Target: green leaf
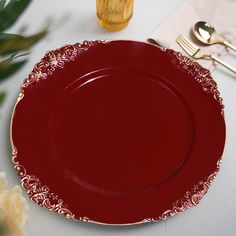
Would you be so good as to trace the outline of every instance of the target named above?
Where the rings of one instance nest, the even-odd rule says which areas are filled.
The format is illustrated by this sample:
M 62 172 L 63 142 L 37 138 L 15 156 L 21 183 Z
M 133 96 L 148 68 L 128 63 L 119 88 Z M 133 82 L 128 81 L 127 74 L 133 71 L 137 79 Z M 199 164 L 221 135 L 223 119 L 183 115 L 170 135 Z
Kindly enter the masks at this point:
M 0 236 L 3 236 L 8 235 L 9 231 L 8 232 L 7 227 L 4 219 L 3 223 L 0 224 Z
M 15 59 L 29 54 L 30 53 L 25 53 L 19 54 L 15 53 L 13 54 L 9 57 L 4 60 L 0 61 L 0 70 Z
M 0 226 L 0 236 L 4 236 L 5 234 L 5 229 L 4 228 Z
M 43 38 L 47 35 L 48 31 L 49 30 L 45 29 L 40 32 L 36 34 L 32 35 L 28 37 L 24 37 L 20 35 L 15 34 L 1 33 L 0 34 L 0 54 L 1 56 L 13 53 L 17 53 L 24 50 L 27 50 L 32 47 L 32 46 Z
M 14 55 L 0 62 L 0 81 L 13 74 L 21 68 L 27 61 L 28 60 L 22 60 L 18 62 L 13 63 L 12 60 L 13 60 L 18 57 L 25 55 L 27 54 L 23 54 L 21 55 Z
M 1 106 L 5 99 L 6 95 L 6 93 L 4 92 L 0 92 L 0 106 Z
M 10 1 L 4 8 L 0 10 L 0 32 L 1 32 L 7 29 L 13 25 L 24 11 L 27 7 L 31 1 L 32 0 L 10 0 Z
M 0 0 L 0 11 L 4 8 L 6 1 L 7 0 Z

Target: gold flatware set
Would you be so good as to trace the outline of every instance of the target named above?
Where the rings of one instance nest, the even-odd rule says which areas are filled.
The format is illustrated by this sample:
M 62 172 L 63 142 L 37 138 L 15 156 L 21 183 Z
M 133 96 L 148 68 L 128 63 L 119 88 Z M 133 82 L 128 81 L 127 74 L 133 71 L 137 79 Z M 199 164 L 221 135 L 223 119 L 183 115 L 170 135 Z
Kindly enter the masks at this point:
M 236 47 L 232 45 L 228 42 L 220 38 L 217 33 L 214 27 L 213 27 L 208 23 L 203 21 L 199 21 L 194 25 L 193 29 L 193 33 L 198 40 L 202 43 L 208 45 L 217 44 L 221 44 L 235 51 L 236 51 Z M 236 69 L 229 65 L 224 62 L 213 55 L 210 54 L 196 45 L 184 36 L 181 36 L 177 38 L 177 42 L 187 54 L 195 59 L 202 59 L 211 60 L 217 62 L 231 71 L 236 74 Z

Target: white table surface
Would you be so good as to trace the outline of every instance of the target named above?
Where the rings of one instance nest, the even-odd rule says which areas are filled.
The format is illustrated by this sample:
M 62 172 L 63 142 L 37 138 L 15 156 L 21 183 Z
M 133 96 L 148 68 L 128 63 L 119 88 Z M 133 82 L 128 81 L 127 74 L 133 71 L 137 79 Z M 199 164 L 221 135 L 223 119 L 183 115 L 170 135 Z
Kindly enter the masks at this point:
M 236 77 L 220 68 L 213 72 L 213 78 L 217 81 L 225 106 L 225 116 L 227 128 L 227 136 L 226 145 L 220 172 L 207 194 L 198 206 L 191 209 L 182 214 L 172 217 L 167 220 L 156 223 L 120 227 L 96 225 L 91 223 L 75 222 L 71 220 L 67 220 L 62 216 L 52 213 L 28 200 L 30 207 L 29 217 L 26 227 L 27 235 L 32 236 L 47 236 L 51 235 L 60 236 L 66 236 L 78 235 L 89 236 L 124 235 L 129 236 L 133 235 L 138 236 L 170 235 L 193 236 L 232 236 L 236 235 L 236 226 L 235 222 L 236 216 L 236 139 Z M 171 12 L 177 8 L 185 0 L 173 0 L 169 1 L 163 0 L 135 0 L 135 4 L 134 15 L 128 27 L 122 31 L 118 32 L 109 32 L 101 28 L 97 23 L 95 12 L 95 0 L 70 0 L 66 1 L 50 0 L 35 0 L 30 6 L 17 24 L 11 30 L 13 33 L 23 25 L 28 25 L 28 31 L 33 33 L 43 26 L 48 17 L 51 17 L 54 21 L 59 22 L 62 17 L 66 23 L 60 26 L 55 25 L 54 29 L 48 37 L 33 48 L 29 61 L 23 69 L 9 79 L 0 84 L 0 90 L 7 90 L 7 98 L 0 112 L 0 171 L 6 171 L 9 182 L 9 186 L 13 186 L 20 183 L 11 163 L 11 154 L 9 142 L 9 123 L 12 109 L 18 93 L 19 87 L 24 79 L 32 69 L 34 64 L 45 54 L 45 51 L 59 47 L 65 44 L 80 42 L 84 40 L 99 39 L 131 39 L 145 41 L 155 28 L 159 26 Z M 224 60 L 236 66 L 236 54 L 233 53 Z

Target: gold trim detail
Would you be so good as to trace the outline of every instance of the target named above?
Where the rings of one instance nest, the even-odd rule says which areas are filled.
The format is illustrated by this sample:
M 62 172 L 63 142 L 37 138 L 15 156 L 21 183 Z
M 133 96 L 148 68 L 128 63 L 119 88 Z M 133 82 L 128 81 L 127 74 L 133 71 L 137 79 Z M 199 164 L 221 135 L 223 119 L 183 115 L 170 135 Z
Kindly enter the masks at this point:
M 221 108 L 221 114 L 224 118 L 224 107 L 222 98 L 220 97 L 220 93 L 217 86 L 216 82 L 212 79 L 210 72 L 210 71 L 204 68 L 198 63 L 185 56 L 184 56 L 179 52 L 175 52 L 174 50 L 168 49 L 168 52 L 174 55 L 178 61 L 179 65 L 183 68 L 182 69 L 186 70 L 189 75 L 190 75 L 201 85 L 204 92 L 213 94 L 214 99 L 220 104 Z
M 27 87 L 31 84 L 45 78 L 49 75 L 52 75 L 54 71 L 58 68 L 64 68 L 65 63 L 70 61 L 74 61 L 80 54 L 82 52 L 91 46 L 103 43 L 110 42 L 106 40 L 98 40 L 96 41 L 85 41 L 81 44 L 82 43 L 77 43 L 73 45 L 67 45 L 61 48 L 51 51 L 47 52 L 43 58 L 34 66 L 33 70 L 26 79 L 21 87 L 23 89 Z
M 14 168 L 17 170 L 19 175 L 21 179 L 21 184 L 22 186 L 26 191 L 30 199 L 41 206 L 45 207 L 51 211 L 56 212 L 60 214 L 63 214 L 66 218 L 70 218 L 75 219 L 75 215 L 69 210 L 68 210 L 66 205 L 64 204 L 63 200 L 59 199 L 57 195 L 53 193 L 50 193 L 50 192 L 49 188 L 45 185 L 43 185 L 37 177 L 33 175 L 28 175 L 26 169 L 21 165 L 19 163 L 16 159 L 17 159 L 17 152 L 15 148 L 13 148 L 12 155 L 13 153 L 12 159 L 13 165 L 14 163 Z
M 193 207 L 199 204 L 204 195 L 207 193 L 210 186 L 213 181 L 217 175 L 218 171 L 219 173 L 221 158 L 217 163 L 217 167 L 213 174 L 212 174 L 204 180 L 206 181 L 201 181 L 197 184 L 189 191 L 187 191 L 181 199 L 175 201 L 172 206 L 172 209 L 166 211 L 161 215 L 159 219 L 163 219 L 163 220 L 167 219 L 168 216 L 173 216 L 173 215 L 181 213 L 192 207 Z

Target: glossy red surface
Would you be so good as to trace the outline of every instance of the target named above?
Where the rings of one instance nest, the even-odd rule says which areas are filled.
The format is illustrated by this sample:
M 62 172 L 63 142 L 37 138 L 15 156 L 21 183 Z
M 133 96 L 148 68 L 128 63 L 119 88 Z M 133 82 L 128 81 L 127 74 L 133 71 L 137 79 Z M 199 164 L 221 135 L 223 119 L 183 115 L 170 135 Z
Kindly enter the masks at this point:
M 63 208 L 70 211 L 68 216 L 77 219 L 87 219 L 101 223 L 116 224 L 136 223 L 148 219 L 159 220 L 167 210 L 173 209 L 173 203 L 182 198 L 186 192 L 215 172 L 224 147 L 225 135 L 225 126 L 221 101 L 215 83 L 206 70 L 193 63 L 186 69 L 182 65 L 186 59 L 170 50 L 162 50 L 152 45 L 131 41 L 112 41 L 87 44 L 78 46 L 69 46 L 47 54 L 43 60 L 36 66 L 22 87 L 22 95 L 15 108 L 12 121 L 12 142 L 15 153 L 14 162 L 19 170 L 23 185 L 29 192 L 30 198 L 45 207 L 45 201 L 49 201 L 48 209 L 59 212 L 51 207 L 55 202 L 50 193 L 56 194 L 63 201 Z M 25 178 L 31 179 L 32 175 L 37 177 L 37 181 L 25 183 Z M 41 191 L 44 184 L 48 187 L 46 197 Z M 36 187 L 41 199 L 34 192 L 35 182 Z

